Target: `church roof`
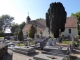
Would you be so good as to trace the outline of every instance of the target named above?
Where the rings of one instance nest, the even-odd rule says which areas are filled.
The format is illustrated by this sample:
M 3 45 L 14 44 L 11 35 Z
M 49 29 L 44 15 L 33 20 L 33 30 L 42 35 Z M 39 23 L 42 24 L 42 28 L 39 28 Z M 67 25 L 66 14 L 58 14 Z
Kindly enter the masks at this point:
M 22 31 L 29 31 L 30 28 L 32 24 L 37 25 L 37 31 L 44 31 L 46 27 L 46 20 L 31 20 L 30 23 L 25 25 Z M 66 23 L 65 26 L 67 28 L 76 28 L 77 26 L 77 18 L 75 17 L 67 17 Z

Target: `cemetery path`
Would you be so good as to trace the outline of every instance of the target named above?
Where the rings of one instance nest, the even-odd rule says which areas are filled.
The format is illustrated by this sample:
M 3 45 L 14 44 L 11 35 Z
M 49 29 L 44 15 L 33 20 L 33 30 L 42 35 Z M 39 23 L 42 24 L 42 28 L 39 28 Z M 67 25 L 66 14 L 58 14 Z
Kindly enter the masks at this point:
M 73 53 L 73 54 L 70 55 L 73 56 L 78 57 L 78 59 L 76 60 L 80 60 L 80 38 L 79 40 L 79 47 L 77 48 L 76 49 Z
M 14 52 L 13 51 L 13 56 L 12 60 L 28 60 L 32 58 L 32 57 L 22 54 L 21 54 Z M 7 50 L 10 52 L 12 50 Z
M 33 56 L 29 56 L 27 55 L 21 54 L 14 52 L 13 52 L 13 56 L 12 60 L 28 60 L 33 58 Z M 41 53 L 41 51 L 40 50 L 36 50 L 36 53 L 37 51 L 40 55 Z M 8 49 L 9 52 L 12 52 L 12 51 Z
M 13 59 L 11 60 L 29 60 L 31 58 L 33 58 L 26 55 L 21 54 L 13 52 Z

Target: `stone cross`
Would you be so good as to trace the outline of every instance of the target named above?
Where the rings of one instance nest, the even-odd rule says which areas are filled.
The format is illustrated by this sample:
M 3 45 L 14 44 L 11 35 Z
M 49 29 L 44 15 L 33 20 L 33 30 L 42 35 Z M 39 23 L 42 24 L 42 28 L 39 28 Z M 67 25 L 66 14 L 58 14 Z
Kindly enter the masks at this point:
M 72 40 L 70 44 L 70 50 L 72 51 L 74 48 L 74 39 L 72 37 Z

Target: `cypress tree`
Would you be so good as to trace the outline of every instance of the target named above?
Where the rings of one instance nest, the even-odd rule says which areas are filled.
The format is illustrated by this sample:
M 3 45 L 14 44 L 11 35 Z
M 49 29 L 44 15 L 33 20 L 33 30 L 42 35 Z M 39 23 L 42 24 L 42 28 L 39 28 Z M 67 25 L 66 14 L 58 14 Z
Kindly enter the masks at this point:
M 53 2 L 55 3 L 51 3 L 49 8 L 46 14 L 46 25 L 50 30 L 54 36 L 54 38 L 58 38 L 59 36 L 59 30 L 62 32 L 64 32 L 65 28 L 65 26 L 67 14 L 63 5 L 61 2 Z

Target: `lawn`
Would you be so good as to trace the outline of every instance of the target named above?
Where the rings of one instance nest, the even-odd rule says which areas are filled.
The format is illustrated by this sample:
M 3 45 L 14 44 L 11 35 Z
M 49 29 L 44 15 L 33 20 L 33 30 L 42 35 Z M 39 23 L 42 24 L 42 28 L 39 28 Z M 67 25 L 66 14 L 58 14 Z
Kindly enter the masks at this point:
M 62 44 L 70 44 L 71 41 L 62 41 L 61 45 Z
M 34 42 L 30 42 L 30 45 L 34 45 L 35 43 Z
M 16 45 L 18 46 L 25 46 L 25 44 L 21 43 L 19 44 Z
M 4 38 L 5 37 L 0 37 L 0 39 Z

